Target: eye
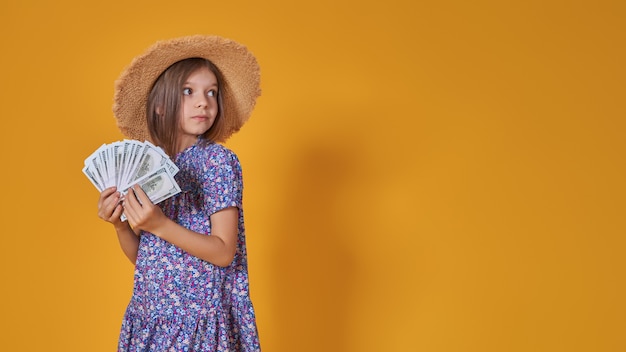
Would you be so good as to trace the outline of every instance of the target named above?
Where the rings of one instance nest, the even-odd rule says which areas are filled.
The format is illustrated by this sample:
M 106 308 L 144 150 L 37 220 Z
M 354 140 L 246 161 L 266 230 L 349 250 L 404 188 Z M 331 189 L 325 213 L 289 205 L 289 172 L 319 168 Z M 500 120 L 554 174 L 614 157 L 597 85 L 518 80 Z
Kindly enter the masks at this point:
M 216 97 L 217 95 L 217 91 L 213 89 L 211 91 L 210 89 L 207 93 L 207 96 L 212 97 Z
M 192 94 L 193 92 L 191 88 L 183 88 L 183 95 L 187 95 L 187 96 Z

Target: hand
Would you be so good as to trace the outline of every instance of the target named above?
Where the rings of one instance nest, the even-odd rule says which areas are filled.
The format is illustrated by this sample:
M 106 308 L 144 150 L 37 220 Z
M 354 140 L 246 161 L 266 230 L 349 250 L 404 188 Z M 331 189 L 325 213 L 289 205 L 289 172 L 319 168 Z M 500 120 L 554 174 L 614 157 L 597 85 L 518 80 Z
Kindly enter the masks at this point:
M 154 205 L 139 185 L 136 185 L 129 189 L 122 203 L 125 214 L 132 228 L 138 229 L 150 232 L 157 235 L 156 231 L 163 223 L 167 218 L 158 206 Z
M 116 187 L 109 187 L 101 192 L 98 202 L 98 217 L 108 222 L 113 224 L 116 228 L 123 224 L 120 219 L 123 209 L 120 202 L 120 193 L 118 192 Z

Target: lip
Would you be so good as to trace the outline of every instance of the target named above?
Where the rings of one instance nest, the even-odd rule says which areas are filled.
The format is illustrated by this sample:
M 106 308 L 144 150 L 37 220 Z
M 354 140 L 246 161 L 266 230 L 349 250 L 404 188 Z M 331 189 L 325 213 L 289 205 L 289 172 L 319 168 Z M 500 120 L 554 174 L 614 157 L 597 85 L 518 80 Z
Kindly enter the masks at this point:
M 192 119 L 203 120 L 209 119 L 207 115 L 195 115 L 197 116 L 192 116 Z

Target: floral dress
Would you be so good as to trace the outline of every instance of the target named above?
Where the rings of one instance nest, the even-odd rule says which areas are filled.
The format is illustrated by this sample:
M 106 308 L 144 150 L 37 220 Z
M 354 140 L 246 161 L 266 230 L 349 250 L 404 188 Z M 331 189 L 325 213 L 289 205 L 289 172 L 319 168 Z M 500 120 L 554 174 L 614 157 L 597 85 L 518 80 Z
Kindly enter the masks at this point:
M 211 235 L 210 214 L 229 207 L 237 207 L 239 211 L 237 251 L 229 267 L 219 267 L 196 257 L 150 233 L 142 232 L 135 269 L 133 294 L 123 319 L 119 340 L 118 351 L 232 351 L 260 351 L 255 315 L 249 294 L 246 247 L 242 205 L 242 170 L 237 156 L 222 145 L 200 139 L 195 144 L 178 154 L 173 160 L 181 170 L 175 177 L 183 192 L 159 204 L 167 216 L 183 226 L 196 232 Z

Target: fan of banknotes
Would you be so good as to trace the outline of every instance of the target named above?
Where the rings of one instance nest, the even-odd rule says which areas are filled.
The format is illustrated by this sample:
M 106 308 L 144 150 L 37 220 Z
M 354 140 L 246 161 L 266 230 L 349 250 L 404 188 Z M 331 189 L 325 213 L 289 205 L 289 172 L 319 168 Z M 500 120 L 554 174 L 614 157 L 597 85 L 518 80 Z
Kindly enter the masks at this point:
M 126 194 L 130 188 L 138 183 L 152 202 L 156 204 L 182 191 L 174 178 L 179 169 L 162 149 L 147 141 L 143 142 L 135 140 L 125 140 L 103 145 L 85 159 L 85 165 L 82 171 L 96 188 L 101 192 L 108 187 L 116 186 L 122 194 Z

